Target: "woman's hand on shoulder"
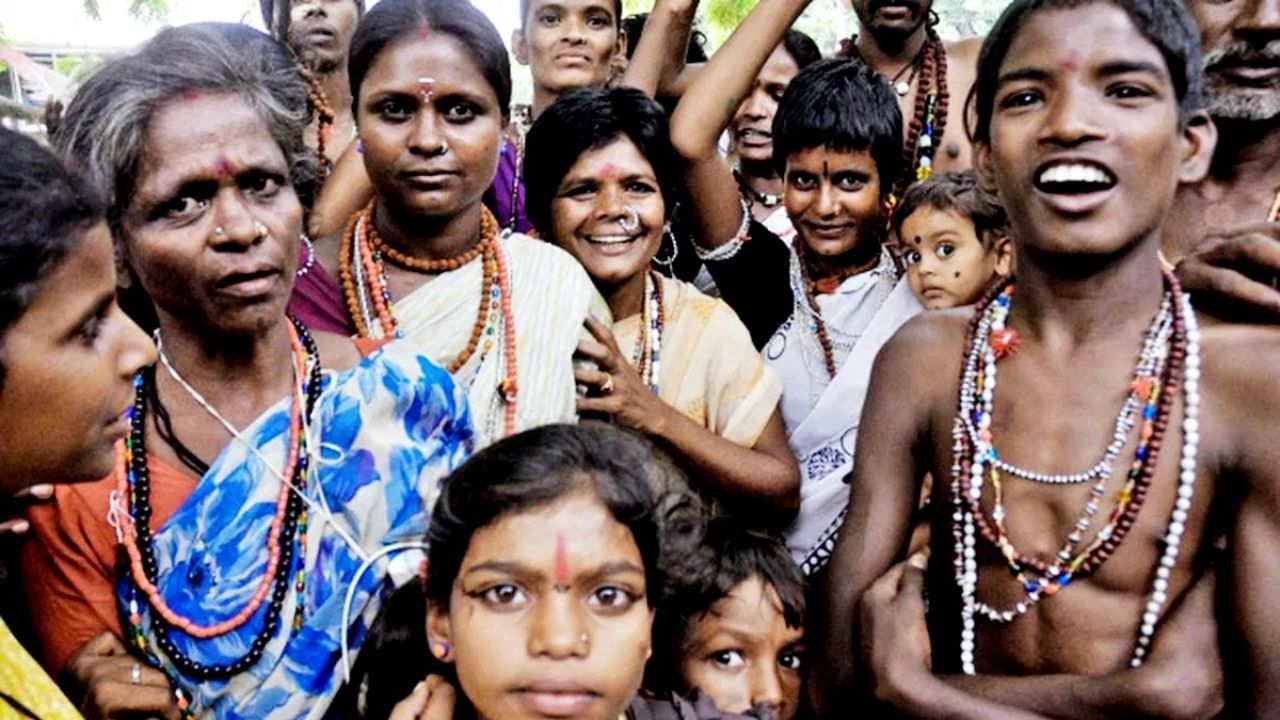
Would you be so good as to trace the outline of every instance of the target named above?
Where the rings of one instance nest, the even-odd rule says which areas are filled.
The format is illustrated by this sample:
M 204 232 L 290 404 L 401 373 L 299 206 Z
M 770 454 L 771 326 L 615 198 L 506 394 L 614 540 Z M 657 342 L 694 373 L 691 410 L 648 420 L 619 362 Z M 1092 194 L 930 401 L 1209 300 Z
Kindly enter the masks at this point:
M 440 676 L 432 675 L 417 684 L 411 694 L 396 705 L 389 716 L 389 720 L 451 720 L 454 716 L 456 701 L 456 692 L 451 684 Z
M 641 379 L 637 371 L 622 353 L 612 332 L 595 318 L 589 317 L 584 324 L 595 340 L 583 340 L 578 347 L 578 354 L 595 362 L 599 369 L 575 367 L 575 380 L 593 389 L 587 396 L 578 400 L 579 413 L 602 413 L 608 415 L 621 424 L 648 434 L 660 436 L 669 413 L 675 411 L 661 401 Z

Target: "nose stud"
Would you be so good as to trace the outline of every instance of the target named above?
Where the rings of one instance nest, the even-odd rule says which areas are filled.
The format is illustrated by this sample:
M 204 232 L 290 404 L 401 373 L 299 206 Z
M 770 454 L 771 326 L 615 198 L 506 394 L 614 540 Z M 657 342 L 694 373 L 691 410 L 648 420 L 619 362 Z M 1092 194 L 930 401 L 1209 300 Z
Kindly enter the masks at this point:
M 214 233 L 215 237 L 221 238 L 225 238 L 226 234 L 224 228 L 221 226 L 216 226 L 214 229 Z

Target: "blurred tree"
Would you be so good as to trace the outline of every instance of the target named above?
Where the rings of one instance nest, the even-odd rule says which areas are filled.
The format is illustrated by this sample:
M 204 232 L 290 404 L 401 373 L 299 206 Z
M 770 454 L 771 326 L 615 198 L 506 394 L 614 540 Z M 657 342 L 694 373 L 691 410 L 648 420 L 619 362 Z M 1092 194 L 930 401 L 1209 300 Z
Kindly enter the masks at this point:
M 129 0 L 129 16 L 145 21 L 164 21 L 168 17 L 170 8 L 167 0 Z M 83 0 L 84 8 L 87 15 L 96 20 L 102 19 L 98 0 Z

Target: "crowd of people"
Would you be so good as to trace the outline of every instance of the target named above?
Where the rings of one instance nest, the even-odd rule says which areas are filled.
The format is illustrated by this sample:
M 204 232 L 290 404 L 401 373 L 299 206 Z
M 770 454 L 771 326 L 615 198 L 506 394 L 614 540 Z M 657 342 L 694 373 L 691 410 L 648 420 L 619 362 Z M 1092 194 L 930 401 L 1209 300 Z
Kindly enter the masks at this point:
M 99 67 L 48 122 L 49 146 L 0 128 L 0 539 L 19 559 L 0 566 L 8 614 L 0 625 L 0 718 L 778 719 L 849 717 L 985 718 L 1280 718 L 1280 552 L 1280 0 L 1012 0 L 986 37 L 944 43 L 930 0 L 853 0 L 859 33 L 828 54 L 793 26 L 809 0 L 761 1 L 712 54 L 694 29 L 697 0 L 658 0 L 647 17 L 623 18 L 620 0 L 520 0 L 511 54 L 533 74 L 532 106 L 514 106 L 508 43 L 467 0 L 261 0 L 266 32 L 219 22 L 173 27 Z

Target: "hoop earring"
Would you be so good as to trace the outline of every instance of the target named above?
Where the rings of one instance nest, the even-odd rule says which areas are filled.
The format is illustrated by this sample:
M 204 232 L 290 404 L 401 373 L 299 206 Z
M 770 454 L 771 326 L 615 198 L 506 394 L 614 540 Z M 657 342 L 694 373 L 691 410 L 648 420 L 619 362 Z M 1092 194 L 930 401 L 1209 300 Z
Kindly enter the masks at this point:
M 660 244 L 659 253 L 661 250 L 661 244 L 665 244 L 669 243 L 672 249 L 670 258 L 666 259 L 661 259 L 656 253 L 651 261 L 654 265 L 667 268 L 668 272 L 674 274 L 674 264 L 679 254 L 679 244 L 677 239 L 671 229 L 670 222 L 664 225 L 662 237 L 664 241 Z

